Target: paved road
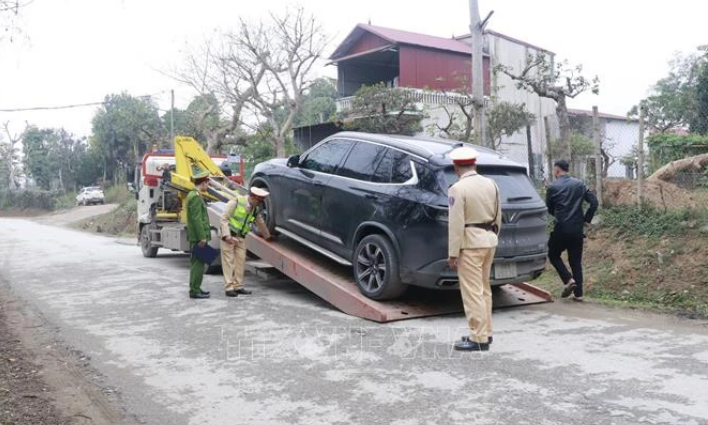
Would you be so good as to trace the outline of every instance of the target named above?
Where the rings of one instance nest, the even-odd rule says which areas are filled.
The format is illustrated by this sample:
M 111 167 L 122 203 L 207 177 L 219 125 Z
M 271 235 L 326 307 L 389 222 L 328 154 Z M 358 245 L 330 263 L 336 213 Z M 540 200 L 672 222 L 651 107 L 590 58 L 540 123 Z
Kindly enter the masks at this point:
M 708 325 L 704 323 L 562 302 L 495 313 L 494 351 L 483 355 L 460 355 L 448 349 L 451 341 L 462 334 L 463 318 L 458 316 L 376 325 L 339 313 L 289 281 L 250 282 L 254 296 L 224 299 L 219 276 L 207 276 L 205 286 L 216 295 L 208 301 L 187 299 L 187 258 L 181 255 L 167 255 L 152 259 L 142 258 L 138 248 L 117 243 L 113 239 L 60 229 L 26 221 L 0 219 L 0 276 L 58 327 L 65 341 L 91 356 L 92 365 L 106 376 L 107 383 L 122 393 L 127 407 L 149 424 L 383 424 L 404 425 L 457 424 L 708 424 Z
M 37 217 L 33 219 L 36 222 L 60 226 L 67 225 L 87 219 L 109 213 L 116 209 L 120 205 L 116 204 L 106 204 L 102 205 L 79 206 L 66 210 L 60 211 L 50 214 Z

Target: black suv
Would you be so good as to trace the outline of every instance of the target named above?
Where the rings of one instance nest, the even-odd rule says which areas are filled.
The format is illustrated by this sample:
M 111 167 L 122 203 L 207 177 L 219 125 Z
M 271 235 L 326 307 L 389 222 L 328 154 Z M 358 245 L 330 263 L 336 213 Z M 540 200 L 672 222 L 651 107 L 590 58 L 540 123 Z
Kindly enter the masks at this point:
M 326 139 L 303 154 L 284 159 L 275 159 L 256 165 L 250 185 L 265 188 L 272 194 L 265 202 L 266 221 L 272 233 L 284 235 L 342 264 L 353 267 L 355 280 L 361 292 L 372 299 L 388 299 L 400 296 L 409 285 L 440 289 L 455 289 L 459 287 L 457 274 L 447 266 L 448 217 L 447 190 L 457 179 L 448 153 L 463 143 L 431 138 L 341 132 Z M 522 282 L 538 277 L 545 268 L 547 210 L 527 175 L 524 167 L 501 156 L 492 150 L 474 146 L 479 151 L 478 172 L 495 180 L 500 189 L 503 213 L 503 224 L 492 273 L 493 285 Z

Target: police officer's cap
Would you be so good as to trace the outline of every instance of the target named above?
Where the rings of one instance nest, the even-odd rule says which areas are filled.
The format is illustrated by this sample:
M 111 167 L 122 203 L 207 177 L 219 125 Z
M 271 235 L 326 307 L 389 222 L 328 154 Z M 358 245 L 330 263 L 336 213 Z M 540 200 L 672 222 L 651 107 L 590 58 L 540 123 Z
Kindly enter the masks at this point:
M 470 147 L 464 146 L 455 149 L 450 152 L 450 157 L 455 165 L 475 165 L 478 155 L 479 155 L 477 151 Z
M 261 188 L 256 187 L 252 187 L 250 190 L 251 195 L 262 199 L 267 197 L 270 193 L 267 191 Z
M 208 179 L 210 175 L 207 171 L 202 171 L 195 173 L 191 178 L 191 179 L 194 183 L 199 184 Z

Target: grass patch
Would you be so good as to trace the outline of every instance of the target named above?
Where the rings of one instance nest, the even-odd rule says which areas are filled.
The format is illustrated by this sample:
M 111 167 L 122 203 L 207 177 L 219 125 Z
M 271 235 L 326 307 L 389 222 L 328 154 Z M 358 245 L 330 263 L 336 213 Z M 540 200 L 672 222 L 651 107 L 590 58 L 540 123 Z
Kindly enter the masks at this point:
M 128 191 L 127 187 L 123 185 L 118 185 L 116 186 L 112 186 L 108 188 L 104 191 L 104 198 L 106 203 L 125 204 L 132 200 L 135 200 L 135 195 Z
M 668 235 L 684 235 L 689 229 L 691 221 L 703 220 L 702 214 L 695 211 L 687 210 L 679 210 L 663 212 L 656 209 L 646 207 L 641 209 L 637 207 L 616 207 L 603 211 L 602 216 L 603 225 L 615 229 L 618 236 L 644 236 L 652 238 L 656 238 Z

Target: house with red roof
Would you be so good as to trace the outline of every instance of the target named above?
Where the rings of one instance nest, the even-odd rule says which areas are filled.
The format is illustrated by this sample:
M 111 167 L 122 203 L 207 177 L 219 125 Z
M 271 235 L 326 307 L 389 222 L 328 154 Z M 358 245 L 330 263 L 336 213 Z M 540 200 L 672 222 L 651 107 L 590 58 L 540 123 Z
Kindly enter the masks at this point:
M 358 23 L 332 53 L 329 64 L 337 67 L 338 111 L 351 107 L 355 92 L 363 86 L 380 83 L 408 90 L 427 115 L 423 125 L 427 134 L 441 136 L 434 131 L 438 126 L 445 127 L 450 121 L 449 109 L 456 106 L 455 99 L 460 97 L 459 91 L 472 87 L 471 63 L 472 59 L 471 36 L 447 38 Z M 542 168 L 547 144 L 543 118 L 549 115 L 555 115 L 555 103 L 519 88 L 505 75 L 493 72 L 494 68 L 500 64 L 519 70 L 525 63 L 528 55 L 546 54 L 552 62 L 554 54 L 547 50 L 497 32 L 487 31 L 484 36 L 483 61 L 484 92 L 491 108 L 494 102 L 505 101 L 524 104 L 527 110 L 535 115 L 536 119 L 531 127 L 504 139 L 500 148 L 503 153 L 516 161 L 530 165 L 530 173 L 539 177 L 546 172 Z M 295 130 L 295 136 L 301 146 L 308 147 L 337 130 L 331 123 Z

